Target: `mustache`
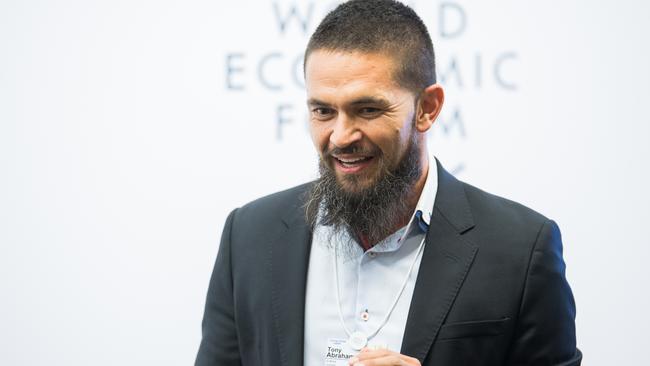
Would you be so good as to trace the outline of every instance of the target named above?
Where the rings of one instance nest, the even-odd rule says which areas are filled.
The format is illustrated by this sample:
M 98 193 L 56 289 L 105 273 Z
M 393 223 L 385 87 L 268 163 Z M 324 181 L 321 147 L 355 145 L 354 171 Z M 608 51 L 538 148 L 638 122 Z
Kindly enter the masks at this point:
M 351 154 L 358 154 L 370 156 L 375 156 L 380 155 L 381 151 L 376 147 L 366 148 L 357 144 L 342 147 L 326 148 L 322 155 L 325 157 L 331 157 L 332 155 Z

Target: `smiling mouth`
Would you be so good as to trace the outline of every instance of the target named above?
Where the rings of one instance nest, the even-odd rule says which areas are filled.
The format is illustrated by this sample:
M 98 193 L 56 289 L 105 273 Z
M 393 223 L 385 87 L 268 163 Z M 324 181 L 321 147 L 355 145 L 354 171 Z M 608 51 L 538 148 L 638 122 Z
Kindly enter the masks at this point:
M 371 163 L 375 156 L 344 157 L 340 156 L 332 156 L 335 163 L 337 169 L 345 173 L 355 173 L 359 172 L 365 168 Z

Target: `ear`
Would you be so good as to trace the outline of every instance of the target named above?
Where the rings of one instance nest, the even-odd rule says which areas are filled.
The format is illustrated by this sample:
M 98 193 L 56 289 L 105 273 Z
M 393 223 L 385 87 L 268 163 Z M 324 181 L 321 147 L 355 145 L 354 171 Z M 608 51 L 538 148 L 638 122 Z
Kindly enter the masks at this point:
M 442 108 L 444 100 L 444 92 L 442 87 L 437 83 L 426 87 L 421 94 L 417 105 L 416 118 L 416 128 L 419 132 L 423 133 L 429 130 L 438 116 Z

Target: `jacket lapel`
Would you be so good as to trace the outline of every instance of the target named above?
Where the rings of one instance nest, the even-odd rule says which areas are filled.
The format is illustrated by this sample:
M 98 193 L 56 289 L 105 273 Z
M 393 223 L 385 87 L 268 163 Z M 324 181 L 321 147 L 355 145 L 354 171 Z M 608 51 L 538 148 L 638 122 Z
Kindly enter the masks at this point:
M 296 208 L 283 218 L 286 229 L 270 243 L 270 268 L 272 288 L 272 306 L 276 333 L 275 337 L 278 343 L 282 364 L 286 366 L 297 366 L 303 363 L 303 349 L 305 297 L 307 273 L 311 243 L 311 231 L 305 220 L 301 209 Z
M 470 208 L 462 184 L 444 170 L 436 160 L 438 172 L 438 186 L 433 213 L 426 239 L 426 243 L 410 307 L 402 345 L 401 353 L 415 357 L 422 362 L 428 353 L 453 303 L 475 257 L 478 247 L 462 235 L 474 226 Z

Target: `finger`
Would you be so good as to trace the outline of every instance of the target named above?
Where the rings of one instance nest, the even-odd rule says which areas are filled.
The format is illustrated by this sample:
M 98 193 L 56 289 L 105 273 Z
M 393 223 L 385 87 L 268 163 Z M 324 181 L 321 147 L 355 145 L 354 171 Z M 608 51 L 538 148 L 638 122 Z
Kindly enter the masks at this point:
M 365 347 L 369 350 L 373 350 L 388 349 L 388 346 L 384 344 L 375 344 Z
M 381 356 L 363 360 L 360 360 L 352 364 L 354 366 L 408 366 L 408 364 L 404 363 L 402 359 L 399 354 L 395 353 L 390 354 Z
M 400 356 L 405 365 L 414 366 L 421 366 L 421 365 L 420 361 L 416 358 L 400 354 Z
M 349 361 L 349 365 L 359 366 L 357 365 L 369 366 L 374 364 L 374 362 L 381 362 L 377 365 L 398 365 L 419 366 L 421 365 L 418 359 L 408 356 L 399 354 L 399 353 L 384 349 L 380 350 L 367 350 L 350 359 Z
M 375 350 L 367 348 L 364 348 L 359 354 L 351 359 L 350 362 L 351 365 L 355 362 L 386 356 L 395 352 L 389 351 L 391 350 L 383 349 Z

